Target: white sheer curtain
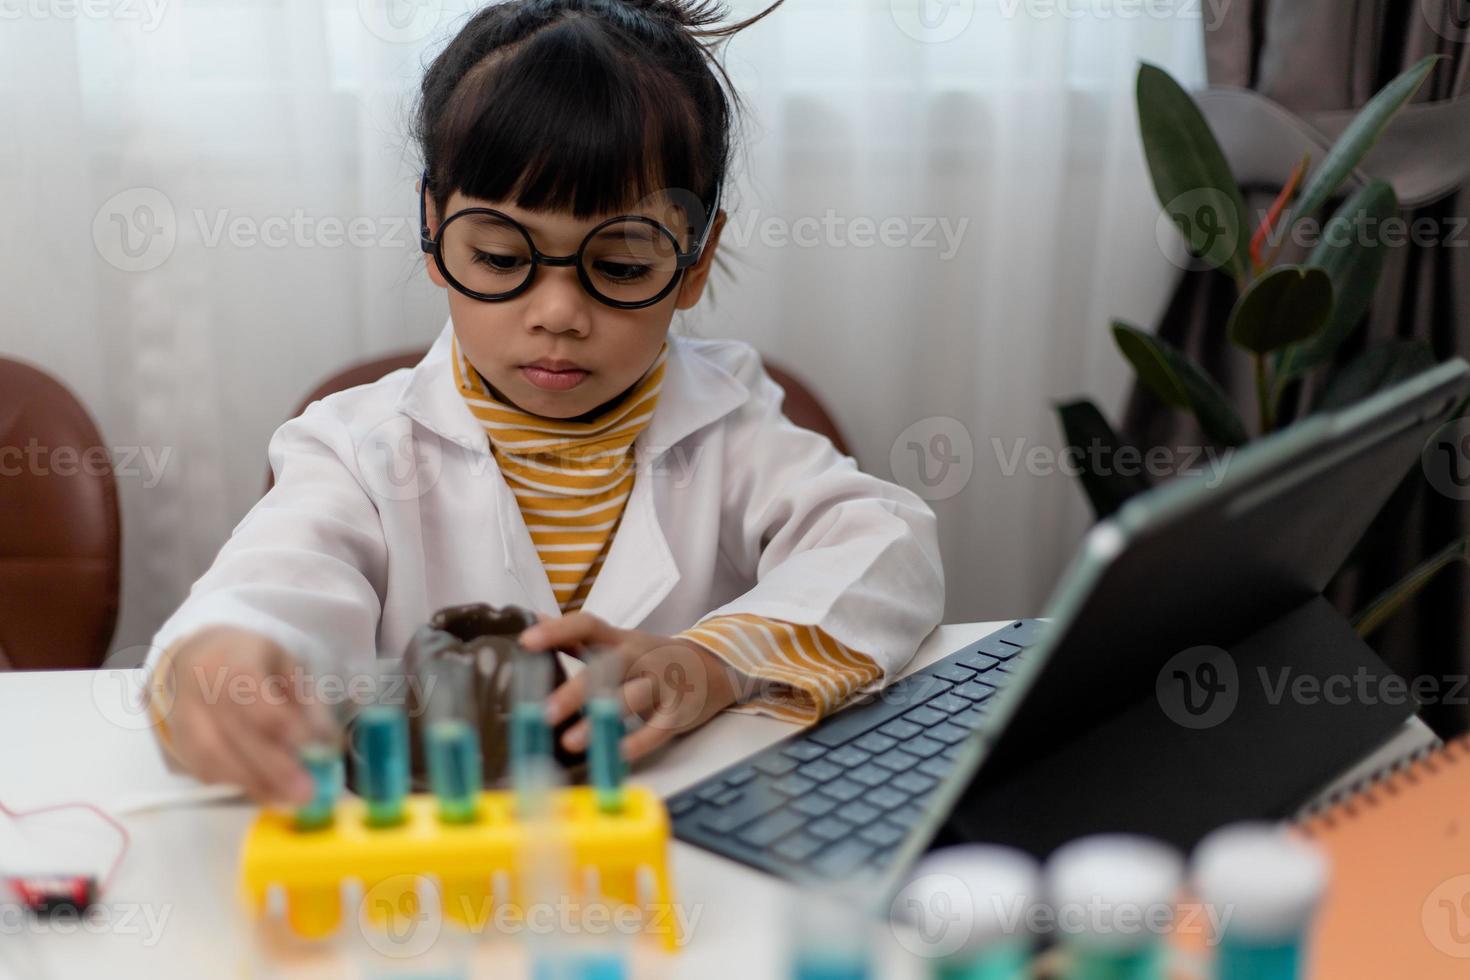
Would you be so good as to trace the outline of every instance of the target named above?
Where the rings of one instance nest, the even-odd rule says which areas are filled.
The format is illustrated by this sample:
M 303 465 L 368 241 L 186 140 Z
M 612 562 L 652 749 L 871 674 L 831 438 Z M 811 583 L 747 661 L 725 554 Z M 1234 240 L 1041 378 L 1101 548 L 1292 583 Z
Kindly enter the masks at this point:
M 1070 477 L 1010 466 L 1016 448 L 1059 446 L 1050 403 L 1086 390 L 1114 410 L 1128 379 L 1106 336 L 1109 315 L 1152 322 L 1176 273 L 1156 245 L 1154 207 L 1138 148 L 1130 85 L 1139 59 L 1162 63 L 1190 84 L 1202 77 L 1202 24 L 1190 5 L 1107 0 L 794 0 L 733 42 L 726 62 L 750 109 L 724 246 L 735 274 L 679 330 L 746 339 L 811 383 L 844 428 L 863 468 L 931 495 L 944 535 L 951 621 L 1036 613 L 1088 518 Z M 405 126 L 422 65 L 465 18 L 464 2 L 141 0 L 94 5 L 28 0 L 0 7 L 0 202 L 1 354 L 35 361 L 79 392 L 117 454 L 124 517 L 124 610 L 113 645 L 127 661 L 180 599 L 264 486 L 268 436 L 316 381 L 352 360 L 428 343 L 444 320 L 445 301 L 420 272 L 413 215 L 415 165 Z M 765 4 L 737 0 L 732 14 L 743 17 Z

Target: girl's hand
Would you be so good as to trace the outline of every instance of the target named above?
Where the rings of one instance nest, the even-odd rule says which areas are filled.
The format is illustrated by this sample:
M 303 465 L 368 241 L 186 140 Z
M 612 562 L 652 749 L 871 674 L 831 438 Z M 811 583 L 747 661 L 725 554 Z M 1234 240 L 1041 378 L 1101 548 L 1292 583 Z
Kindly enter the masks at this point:
M 167 673 L 158 680 L 172 696 L 166 722 L 168 750 L 191 774 L 205 782 L 238 784 L 254 802 L 306 803 L 312 797 L 313 783 L 298 760 L 297 749 L 310 737 L 312 729 L 306 708 L 295 699 L 286 678 L 296 665 L 290 655 L 267 638 L 243 629 L 220 627 L 207 629 L 187 639 L 160 668 Z
M 623 681 L 621 692 L 625 712 L 636 714 L 644 721 L 643 727 L 625 736 L 621 743 L 624 756 L 631 760 L 647 754 L 679 734 L 701 726 L 737 700 L 733 671 L 712 652 L 691 640 L 616 628 L 590 613 L 576 612 L 554 619 L 543 619 L 522 633 L 518 642 L 528 650 L 565 649 L 579 653 L 589 647 L 608 647 L 620 658 Z M 585 668 L 551 693 L 548 699 L 549 723 L 554 727 L 576 712 L 586 700 L 588 672 Z M 589 725 L 585 718 L 564 732 L 561 744 L 569 751 L 580 752 L 587 748 Z

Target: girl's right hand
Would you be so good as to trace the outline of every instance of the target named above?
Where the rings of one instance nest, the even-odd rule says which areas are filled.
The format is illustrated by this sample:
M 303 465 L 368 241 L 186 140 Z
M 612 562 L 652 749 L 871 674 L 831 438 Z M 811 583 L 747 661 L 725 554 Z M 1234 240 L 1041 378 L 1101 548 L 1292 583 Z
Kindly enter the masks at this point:
M 154 682 L 155 697 L 159 687 L 171 695 L 163 732 L 166 748 L 188 772 L 207 783 L 238 784 L 253 801 L 301 804 L 310 800 L 314 787 L 296 753 L 311 738 L 313 726 L 306 707 L 297 700 L 291 680 L 296 664 L 292 656 L 268 638 L 245 629 L 212 626 L 185 639 L 160 667 L 167 673 Z

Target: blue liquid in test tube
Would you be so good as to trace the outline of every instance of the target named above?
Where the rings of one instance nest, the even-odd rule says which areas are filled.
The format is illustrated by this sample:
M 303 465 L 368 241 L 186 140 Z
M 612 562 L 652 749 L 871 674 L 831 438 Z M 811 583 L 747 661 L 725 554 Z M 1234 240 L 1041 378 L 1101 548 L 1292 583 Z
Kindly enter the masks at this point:
M 404 799 L 409 789 L 408 737 L 406 716 L 401 708 L 379 705 L 373 705 L 363 710 L 356 722 L 354 736 L 357 759 L 359 791 L 367 806 L 367 823 L 372 826 L 389 826 L 402 822 L 404 815 Z
M 303 830 L 315 830 L 330 826 L 334 818 L 334 809 L 344 782 L 344 775 L 341 751 L 336 746 L 323 742 L 312 742 L 302 747 L 298 757 L 313 782 L 313 796 L 309 802 L 297 808 L 295 815 L 296 828 Z
M 586 715 L 590 731 L 588 758 L 590 781 L 595 790 L 599 810 L 605 813 L 620 813 L 624 804 L 623 784 L 626 768 L 621 752 L 621 742 L 624 732 L 621 697 L 622 673 L 620 660 L 613 650 L 594 651 L 588 658 L 588 698 Z
M 481 784 L 482 766 L 478 732 L 464 719 L 448 718 L 431 722 L 427 731 L 427 750 L 431 787 L 438 800 L 440 819 L 447 823 L 466 823 L 475 821 Z

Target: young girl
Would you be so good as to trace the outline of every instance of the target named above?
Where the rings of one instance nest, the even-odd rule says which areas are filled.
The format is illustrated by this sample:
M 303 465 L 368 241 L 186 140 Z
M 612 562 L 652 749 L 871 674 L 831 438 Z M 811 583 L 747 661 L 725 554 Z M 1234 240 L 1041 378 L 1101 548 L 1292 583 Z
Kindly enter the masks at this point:
M 519 639 L 529 650 L 616 648 L 625 667 L 624 701 L 646 722 L 624 739 L 634 758 L 733 705 L 806 724 L 900 670 L 941 616 L 944 586 L 934 515 L 914 493 L 861 472 L 824 437 L 795 426 L 781 414 L 782 394 L 749 344 L 669 335 L 673 313 L 696 306 L 704 291 L 726 216 L 718 207 L 730 160 L 733 96 L 713 48 L 757 19 L 718 29 L 725 10 L 705 0 L 511 0 L 481 9 L 433 62 L 423 82 L 415 132 L 425 163 L 420 199 L 427 275 L 447 293 L 450 321 L 418 366 L 320 400 L 275 432 L 269 451 L 276 484 L 245 518 L 153 642 L 151 704 L 167 751 L 202 780 L 238 783 L 255 799 L 301 802 L 311 791 L 294 751 L 308 735 L 310 712 L 286 677 L 297 663 L 346 675 L 378 654 L 399 656 L 415 629 L 440 607 L 477 601 L 528 606 L 539 618 Z M 580 674 L 553 692 L 548 707 L 553 724 L 576 712 L 584 695 Z M 587 742 L 580 722 L 563 736 L 573 752 Z

